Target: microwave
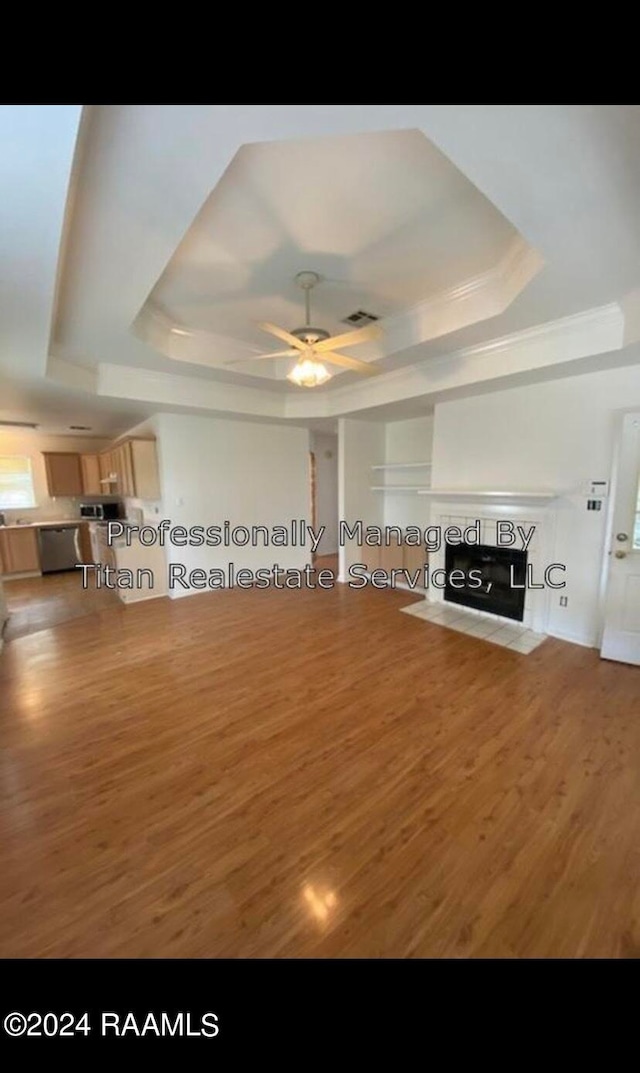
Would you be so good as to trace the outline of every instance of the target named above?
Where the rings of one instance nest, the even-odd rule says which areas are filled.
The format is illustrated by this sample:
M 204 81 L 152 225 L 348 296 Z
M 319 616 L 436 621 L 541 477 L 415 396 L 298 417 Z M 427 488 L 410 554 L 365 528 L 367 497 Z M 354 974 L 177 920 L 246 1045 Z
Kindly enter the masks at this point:
M 80 517 L 83 519 L 104 521 L 120 519 L 122 516 L 122 508 L 120 502 L 102 503 L 80 504 Z

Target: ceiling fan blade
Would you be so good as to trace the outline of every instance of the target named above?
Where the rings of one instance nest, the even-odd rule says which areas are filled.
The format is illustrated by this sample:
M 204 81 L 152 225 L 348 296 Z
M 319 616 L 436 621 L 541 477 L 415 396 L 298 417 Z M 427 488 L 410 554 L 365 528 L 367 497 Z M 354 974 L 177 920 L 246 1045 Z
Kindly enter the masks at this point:
M 335 347 L 348 347 L 369 341 L 381 337 L 383 333 L 383 329 L 375 324 L 369 326 L 326 339 L 314 345 L 314 350 L 320 353 L 331 350 Z
M 258 324 L 261 329 L 271 334 L 292 346 L 299 351 L 304 351 L 308 349 L 308 345 L 300 340 L 295 336 L 283 329 L 268 322 L 262 322 Z
M 318 355 L 319 360 L 328 362 L 357 372 L 369 376 L 379 374 L 382 370 L 375 366 L 337 353 L 325 351 Z
M 230 366 L 242 364 L 254 360 L 261 360 L 274 358 L 293 357 L 299 357 L 301 353 L 297 350 L 290 349 L 281 351 L 261 354 L 249 355 L 242 359 L 238 359 L 223 363 L 226 366 Z

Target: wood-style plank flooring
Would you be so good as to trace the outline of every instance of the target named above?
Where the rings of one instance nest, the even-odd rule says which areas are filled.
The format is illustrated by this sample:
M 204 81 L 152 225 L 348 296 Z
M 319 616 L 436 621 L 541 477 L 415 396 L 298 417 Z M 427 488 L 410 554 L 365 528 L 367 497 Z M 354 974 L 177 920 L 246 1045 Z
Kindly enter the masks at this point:
M 78 571 L 68 571 L 30 578 L 11 580 L 4 579 L 4 590 L 10 616 L 2 636 L 5 642 L 43 630 L 67 621 L 119 606 L 120 602 L 116 592 L 106 588 L 82 588 Z
M 297 957 L 635 957 L 640 956 L 640 669 L 603 662 L 596 652 L 550 639 L 528 657 L 399 613 L 410 600 L 406 593 L 337 587 L 330 591 L 232 591 L 113 608 L 8 642 L 0 656 L 2 872 L 0 878 L 0 953 L 6 957 Z

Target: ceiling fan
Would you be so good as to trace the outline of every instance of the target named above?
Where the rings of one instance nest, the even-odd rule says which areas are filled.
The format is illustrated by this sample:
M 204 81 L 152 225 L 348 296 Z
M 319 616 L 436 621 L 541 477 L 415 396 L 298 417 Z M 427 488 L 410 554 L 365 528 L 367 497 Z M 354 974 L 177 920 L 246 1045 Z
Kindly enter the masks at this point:
M 373 325 L 335 336 L 323 329 L 312 326 L 310 316 L 310 292 L 321 279 L 316 272 L 306 271 L 296 274 L 295 281 L 305 294 L 305 326 L 288 331 L 268 322 L 259 323 L 259 327 L 289 345 L 289 349 L 257 355 L 253 357 L 228 363 L 229 365 L 242 364 L 246 361 L 297 357 L 298 361 L 287 375 L 287 379 L 299 386 L 314 387 L 326 382 L 332 376 L 323 362 L 342 367 L 364 375 L 377 375 L 380 369 L 368 363 L 337 353 L 335 348 L 349 347 L 378 338 L 382 335 L 381 326 Z

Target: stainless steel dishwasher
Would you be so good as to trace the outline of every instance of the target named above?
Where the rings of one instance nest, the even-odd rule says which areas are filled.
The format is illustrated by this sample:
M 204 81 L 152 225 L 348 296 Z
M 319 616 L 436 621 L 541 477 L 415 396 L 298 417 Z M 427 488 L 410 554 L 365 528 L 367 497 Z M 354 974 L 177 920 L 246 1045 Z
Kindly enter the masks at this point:
M 81 560 L 79 545 L 79 533 L 77 524 L 69 526 L 39 529 L 39 541 L 41 568 L 43 574 L 74 569 Z

